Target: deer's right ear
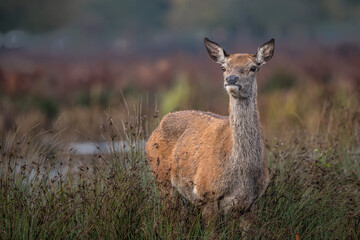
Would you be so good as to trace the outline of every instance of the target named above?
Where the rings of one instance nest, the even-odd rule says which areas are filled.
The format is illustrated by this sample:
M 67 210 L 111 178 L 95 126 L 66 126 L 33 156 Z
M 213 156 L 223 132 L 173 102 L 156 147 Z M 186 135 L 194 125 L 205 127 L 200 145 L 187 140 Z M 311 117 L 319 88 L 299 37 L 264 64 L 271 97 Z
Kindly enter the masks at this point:
M 255 56 L 256 57 L 256 61 L 260 66 L 268 62 L 272 57 L 274 53 L 275 41 L 276 40 L 272 39 L 271 40 L 263 44 L 259 47 Z
M 220 64 L 224 64 L 226 60 L 227 57 L 229 56 L 223 48 L 218 44 L 212 41 L 205 37 L 204 39 L 204 43 L 207 51 L 211 59 Z

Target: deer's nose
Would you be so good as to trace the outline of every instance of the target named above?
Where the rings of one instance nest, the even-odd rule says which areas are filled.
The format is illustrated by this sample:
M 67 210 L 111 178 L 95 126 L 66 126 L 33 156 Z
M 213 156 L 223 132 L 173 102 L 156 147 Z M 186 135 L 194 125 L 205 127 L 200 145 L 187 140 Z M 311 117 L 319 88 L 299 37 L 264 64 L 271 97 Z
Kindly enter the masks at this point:
M 227 76 L 226 79 L 227 84 L 232 85 L 236 84 L 239 80 L 239 77 L 235 75 L 229 75 L 231 76 Z

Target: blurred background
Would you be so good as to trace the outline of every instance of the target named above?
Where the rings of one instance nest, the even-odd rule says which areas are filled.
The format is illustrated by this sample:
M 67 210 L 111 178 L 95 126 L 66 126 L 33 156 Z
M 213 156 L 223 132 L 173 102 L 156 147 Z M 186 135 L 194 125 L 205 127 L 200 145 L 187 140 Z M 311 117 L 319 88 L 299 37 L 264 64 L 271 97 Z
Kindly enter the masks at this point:
M 65 141 L 102 141 L 103 124 L 110 117 L 119 122 L 131 113 L 155 122 L 167 112 L 186 109 L 195 109 L 227 115 L 228 96 L 223 89 L 221 69 L 207 55 L 202 42 L 205 36 L 219 43 L 229 52 L 255 53 L 258 46 L 272 38 L 276 39 L 275 56 L 258 74 L 259 94 L 259 107 L 265 138 L 275 137 L 294 129 L 316 133 L 326 124 L 329 109 L 359 109 L 360 69 L 360 2 L 355 0 L 287 1 L 283 0 L 268 1 L 222 0 L 195 1 L 185 0 L 64 0 L 0 1 L 0 135 L 4 139 L 9 130 L 36 134 L 45 129 L 53 129 L 61 132 Z M 144 135 L 148 136 L 151 131 L 151 126 Z

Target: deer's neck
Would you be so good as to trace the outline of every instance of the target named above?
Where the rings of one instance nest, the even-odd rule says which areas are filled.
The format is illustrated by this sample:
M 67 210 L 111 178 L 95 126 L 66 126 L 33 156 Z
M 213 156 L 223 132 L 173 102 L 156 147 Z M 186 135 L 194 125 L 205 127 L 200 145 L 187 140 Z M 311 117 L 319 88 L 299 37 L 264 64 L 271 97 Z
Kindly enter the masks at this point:
M 235 189 L 240 189 L 245 198 L 250 198 L 246 201 L 252 202 L 258 195 L 261 190 L 262 186 L 261 186 L 265 172 L 263 158 L 263 146 L 257 106 L 256 96 L 248 99 L 236 99 L 230 96 L 230 123 L 233 140 L 233 145 L 230 162 L 230 167 L 232 174 L 233 184 L 237 185 Z
M 234 160 L 243 164 L 247 163 L 250 164 L 254 164 L 259 161 L 262 162 L 262 142 L 261 131 L 259 121 L 256 98 L 242 99 L 236 99 L 232 97 L 230 99 L 230 124 L 232 133 L 233 141 L 233 152 Z

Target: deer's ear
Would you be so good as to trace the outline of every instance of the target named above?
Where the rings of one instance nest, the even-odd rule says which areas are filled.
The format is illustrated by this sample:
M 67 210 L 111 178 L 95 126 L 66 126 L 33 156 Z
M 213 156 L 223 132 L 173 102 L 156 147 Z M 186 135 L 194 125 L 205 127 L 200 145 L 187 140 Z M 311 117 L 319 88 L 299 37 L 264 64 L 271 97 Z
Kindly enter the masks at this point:
M 271 40 L 263 44 L 259 47 L 255 56 L 256 56 L 256 62 L 260 65 L 262 65 L 268 62 L 272 57 L 274 52 L 275 45 L 275 41 L 276 40 L 272 39 Z
M 223 64 L 225 63 L 227 57 L 229 56 L 223 48 L 218 44 L 212 41 L 207 38 L 204 38 L 204 43 L 207 51 L 211 59 L 218 63 Z

